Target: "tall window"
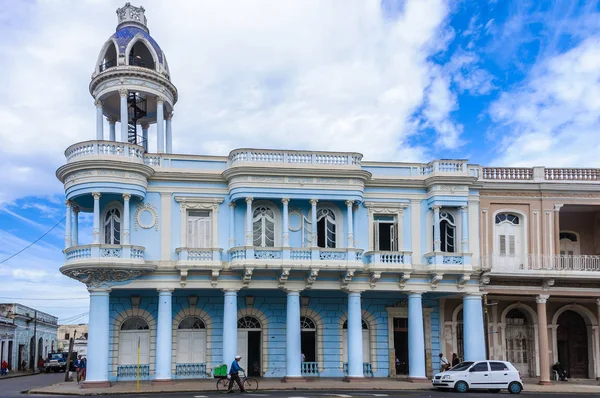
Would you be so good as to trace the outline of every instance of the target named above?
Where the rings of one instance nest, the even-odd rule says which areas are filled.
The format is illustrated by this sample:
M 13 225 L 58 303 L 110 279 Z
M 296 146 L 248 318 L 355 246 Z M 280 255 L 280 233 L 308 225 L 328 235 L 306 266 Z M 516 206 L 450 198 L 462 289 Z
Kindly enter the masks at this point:
M 113 244 L 117 245 L 120 244 L 121 212 L 116 208 L 111 208 L 106 214 L 104 222 L 104 242 L 107 244 Z
M 376 251 L 398 251 L 398 239 L 397 222 L 395 216 L 381 215 L 374 215 L 374 235 L 375 239 L 374 246 Z
M 520 243 L 520 219 L 517 215 L 509 213 L 501 213 L 496 215 L 495 222 L 497 233 L 497 248 L 499 256 L 514 256 L 518 254 L 518 246 Z
M 456 252 L 456 228 L 455 219 L 453 215 L 449 212 L 441 211 L 440 214 L 440 229 L 441 247 L 441 251 L 444 252 L 452 253 Z
M 187 242 L 187 247 L 192 248 L 208 248 L 212 247 L 211 230 L 212 225 L 211 216 L 211 212 L 207 210 L 189 210 L 187 220 L 188 225 Z
M 150 359 L 149 351 L 150 341 L 150 332 L 148 323 L 142 317 L 131 317 L 124 321 L 121 327 L 119 336 L 118 361 L 119 365 L 136 364 L 148 364 Z
M 317 246 L 323 248 L 336 248 L 336 221 L 334 212 L 330 209 L 324 208 L 326 209 L 319 209 L 317 212 Z
M 177 348 L 176 361 L 178 364 L 199 363 L 205 363 L 206 343 L 206 326 L 202 319 L 192 316 L 185 318 L 179 324 L 177 332 Z
M 275 247 L 275 215 L 272 209 L 266 206 L 258 206 L 253 213 L 253 245 L 259 247 Z

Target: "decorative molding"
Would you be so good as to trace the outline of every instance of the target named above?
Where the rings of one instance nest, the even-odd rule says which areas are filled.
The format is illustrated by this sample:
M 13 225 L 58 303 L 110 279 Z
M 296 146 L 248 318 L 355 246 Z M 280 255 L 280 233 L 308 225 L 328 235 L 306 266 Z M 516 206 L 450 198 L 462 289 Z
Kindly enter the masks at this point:
M 211 273 L 211 285 L 212 287 L 216 287 L 218 283 L 218 279 L 220 271 L 218 270 L 212 270 Z
M 470 280 L 471 278 L 469 274 L 462 274 L 464 275 L 460 275 L 457 281 L 457 289 L 459 290 L 463 290 L 466 285 Z
M 555 282 L 555 279 L 546 279 L 542 281 L 542 289 L 545 290 L 549 290 L 550 287 L 554 286 Z
M 296 232 L 301 230 L 304 216 L 301 210 L 299 209 L 289 209 L 288 212 L 288 227 L 290 231 Z M 296 227 L 296 225 L 292 225 L 292 219 L 293 219 L 292 215 L 293 215 L 298 217 L 298 223 Z
M 376 285 L 378 281 L 381 277 L 381 272 L 372 272 L 370 278 L 370 284 L 371 288 L 375 288 Z
M 564 205 L 565 204 L 558 203 L 554 203 L 554 211 L 559 212 L 560 210 Z
M 480 277 L 480 281 L 479 282 L 480 288 L 483 288 L 490 283 L 491 280 L 489 276 L 485 275 L 484 275 Z
M 354 277 L 355 270 L 348 270 L 343 274 L 342 278 L 341 283 L 342 290 L 343 289 L 347 288 L 348 284 L 351 282 L 353 277 Z
M 125 98 L 128 96 L 129 90 L 124 88 L 122 88 L 118 90 L 120 97 Z
M 458 185 L 452 185 L 436 184 L 430 187 L 429 186 L 428 192 L 435 192 L 464 193 L 468 193 L 469 189 L 469 187 L 468 186 Z
M 430 284 L 432 290 L 435 290 L 437 287 L 439 283 L 443 278 L 444 273 L 431 273 Z
M 186 269 L 181 269 L 180 272 L 180 284 L 182 288 L 186 286 L 187 282 L 188 270 Z
M 536 298 L 536 303 L 539 304 L 546 304 L 546 303 L 550 296 L 548 295 L 538 295 Z
M 278 287 L 280 288 L 284 288 L 285 285 L 289 277 L 289 276 L 291 269 L 292 268 L 283 268 L 279 277 L 278 283 Z
M 569 193 L 555 192 L 525 191 L 481 191 L 479 196 L 498 196 L 521 197 L 548 198 L 600 198 L 600 194 L 596 193 Z
M 407 283 L 411 276 L 411 273 L 409 272 L 404 272 L 400 274 L 398 283 L 399 285 L 399 289 L 403 290 L 406 286 L 406 282 Z
M 242 282 L 242 286 L 243 288 L 247 288 L 248 287 L 252 277 L 254 267 L 248 267 L 246 268 L 245 268 Z
M 316 282 L 319 271 L 320 270 L 310 270 L 310 271 L 307 278 L 306 285 L 305 289 L 311 289 L 314 283 Z
M 85 284 L 89 287 L 97 287 L 133 280 L 149 270 L 135 270 L 127 268 L 77 268 L 62 271 L 63 274 L 71 278 L 79 281 Z
M 138 228 L 149 229 L 154 227 L 157 232 L 159 228 L 159 220 L 156 208 L 153 204 L 146 202 L 140 204 L 136 207 L 135 218 L 134 216 L 135 224 L 135 229 L 137 232 Z M 148 212 L 152 217 L 150 223 L 143 223 L 142 218 L 144 212 Z

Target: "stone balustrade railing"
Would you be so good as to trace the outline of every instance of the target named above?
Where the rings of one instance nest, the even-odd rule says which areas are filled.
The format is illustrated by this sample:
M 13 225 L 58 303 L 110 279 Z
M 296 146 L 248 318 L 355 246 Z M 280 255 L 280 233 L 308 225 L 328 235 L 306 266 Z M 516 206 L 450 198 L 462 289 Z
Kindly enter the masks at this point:
M 109 141 L 85 141 L 70 146 L 65 152 L 67 163 L 78 161 L 91 158 L 117 158 L 118 160 L 137 163 L 142 163 L 154 167 L 161 166 L 161 155 L 155 154 L 145 154 L 142 146 L 128 143 Z
M 362 158 L 362 155 L 358 153 L 332 152 L 291 151 L 283 150 L 238 149 L 229 153 L 229 165 L 232 166 L 241 163 L 253 163 L 299 165 L 338 166 L 351 166 L 360 167 Z
M 140 246 L 126 245 L 91 244 L 90 244 L 88 245 L 73 246 L 64 250 L 65 260 L 65 264 L 89 261 L 101 261 L 105 260 L 109 261 L 114 259 L 136 261 L 144 261 L 145 248 Z
M 481 180 L 498 181 L 516 181 L 541 182 L 556 181 L 565 182 L 569 181 L 578 182 L 595 182 L 600 181 L 600 169 L 582 168 L 547 168 L 543 167 L 521 168 L 497 167 L 482 167 Z
M 491 255 L 482 257 L 481 265 L 483 270 L 494 272 L 521 272 L 544 271 L 559 271 L 572 272 L 600 272 L 600 255 L 546 255 L 528 254 L 520 256 L 505 256 L 493 254 Z
M 221 261 L 222 248 L 183 248 L 176 248 L 176 252 L 178 256 L 178 260 L 180 261 L 196 263 L 207 262 L 216 262 Z
M 494 167 L 483 167 L 482 174 L 482 178 L 485 180 L 533 180 L 533 168 L 516 168 Z
M 337 264 L 349 262 L 363 262 L 362 254 L 362 249 L 332 248 L 293 248 L 271 247 L 267 248 L 259 247 L 234 247 L 229 250 L 229 254 L 230 262 L 234 265 L 239 264 L 243 264 L 254 261 L 254 262 L 274 265 L 283 264 L 283 262 L 288 260 L 295 261 L 307 264 L 332 261 Z

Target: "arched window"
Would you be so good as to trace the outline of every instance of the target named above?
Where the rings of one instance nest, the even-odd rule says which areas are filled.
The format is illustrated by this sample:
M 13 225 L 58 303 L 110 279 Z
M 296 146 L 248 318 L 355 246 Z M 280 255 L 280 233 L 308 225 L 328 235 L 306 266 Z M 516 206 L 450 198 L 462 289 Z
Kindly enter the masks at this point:
M 104 242 L 107 244 L 112 244 L 119 245 L 121 241 L 121 214 L 118 208 L 115 207 L 108 210 L 105 216 L 104 221 Z
M 559 235 L 560 253 L 561 255 L 566 256 L 580 255 L 580 243 L 577 234 L 573 232 L 569 231 L 561 231 Z M 566 263 L 570 265 L 575 265 L 572 258 L 566 259 Z M 562 260 L 565 262 L 565 259 Z
M 238 320 L 238 329 L 261 329 L 261 325 L 259 321 L 255 318 L 250 316 L 244 316 Z
M 119 336 L 118 361 L 118 365 L 130 365 L 138 363 L 138 346 L 139 348 L 139 364 L 149 364 L 149 359 L 150 333 L 149 326 L 146 320 L 141 317 L 130 317 L 124 321 L 121 325 Z
M 194 364 L 205 363 L 206 349 L 206 326 L 203 320 L 195 316 L 190 316 L 185 318 L 179 323 L 177 333 L 177 345 L 176 364 Z
M 154 60 L 152 54 L 146 45 L 141 41 L 137 41 L 130 50 L 129 55 L 129 65 L 132 65 L 151 69 L 155 69 L 155 65 Z
M 272 209 L 267 206 L 258 206 L 253 212 L 253 245 L 259 247 L 275 247 L 275 215 Z
M 100 63 L 99 68 L 99 73 L 109 68 L 116 66 L 117 62 L 117 53 L 115 45 L 111 40 L 106 49 Z
M 500 213 L 495 216 L 495 237 L 496 253 L 502 257 L 520 257 L 516 260 L 520 261 L 522 241 L 522 224 L 520 216 L 512 213 Z
M 257 376 L 261 375 L 261 364 L 263 363 L 262 326 L 259 320 L 252 316 L 244 316 L 238 319 L 238 329 L 237 333 L 238 343 L 238 354 L 242 356 L 240 363 L 243 369 L 247 369 L 249 375 Z
M 454 215 L 446 211 L 442 211 L 440 214 L 440 229 L 441 247 L 441 251 L 444 252 L 452 253 L 456 252 L 456 226 L 455 222 Z
M 121 326 L 121 331 L 143 330 L 149 330 L 149 328 L 148 324 L 143 318 L 139 317 L 132 317 L 125 320 Z
M 362 339 L 363 361 L 366 363 L 371 362 L 370 357 L 370 339 L 369 326 L 367 322 L 362 318 Z M 343 339 L 343 362 L 346 363 L 348 362 L 348 336 L 347 332 L 348 326 L 348 321 L 346 320 L 342 326 L 343 331 L 342 335 Z
M 519 309 L 513 308 L 506 314 L 506 327 L 505 331 L 506 347 L 506 358 L 523 374 L 529 376 L 535 375 L 535 364 L 534 331 L 525 313 Z
M 303 360 L 306 362 L 317 362 L 317 331 L 316 324 L 311 318 L 304 316 L 300 316 L 301 334 L 301 349 L 303 356 Z
M 335 213 L 330 209 L 326 208 L 322 208 L 317 210 L 317 246 L 323 248 L 336 248 L 336 220 Z

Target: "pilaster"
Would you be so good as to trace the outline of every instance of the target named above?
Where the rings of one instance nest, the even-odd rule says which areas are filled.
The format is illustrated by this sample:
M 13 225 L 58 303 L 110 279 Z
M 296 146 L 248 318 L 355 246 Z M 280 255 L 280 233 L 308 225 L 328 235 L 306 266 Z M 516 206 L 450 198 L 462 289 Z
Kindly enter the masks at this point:
M 121 134 L 121 142 L 128 142 L 128 107 L 127 103 L 128 89 L 119 89 L 120 101 L 120 112 Z

